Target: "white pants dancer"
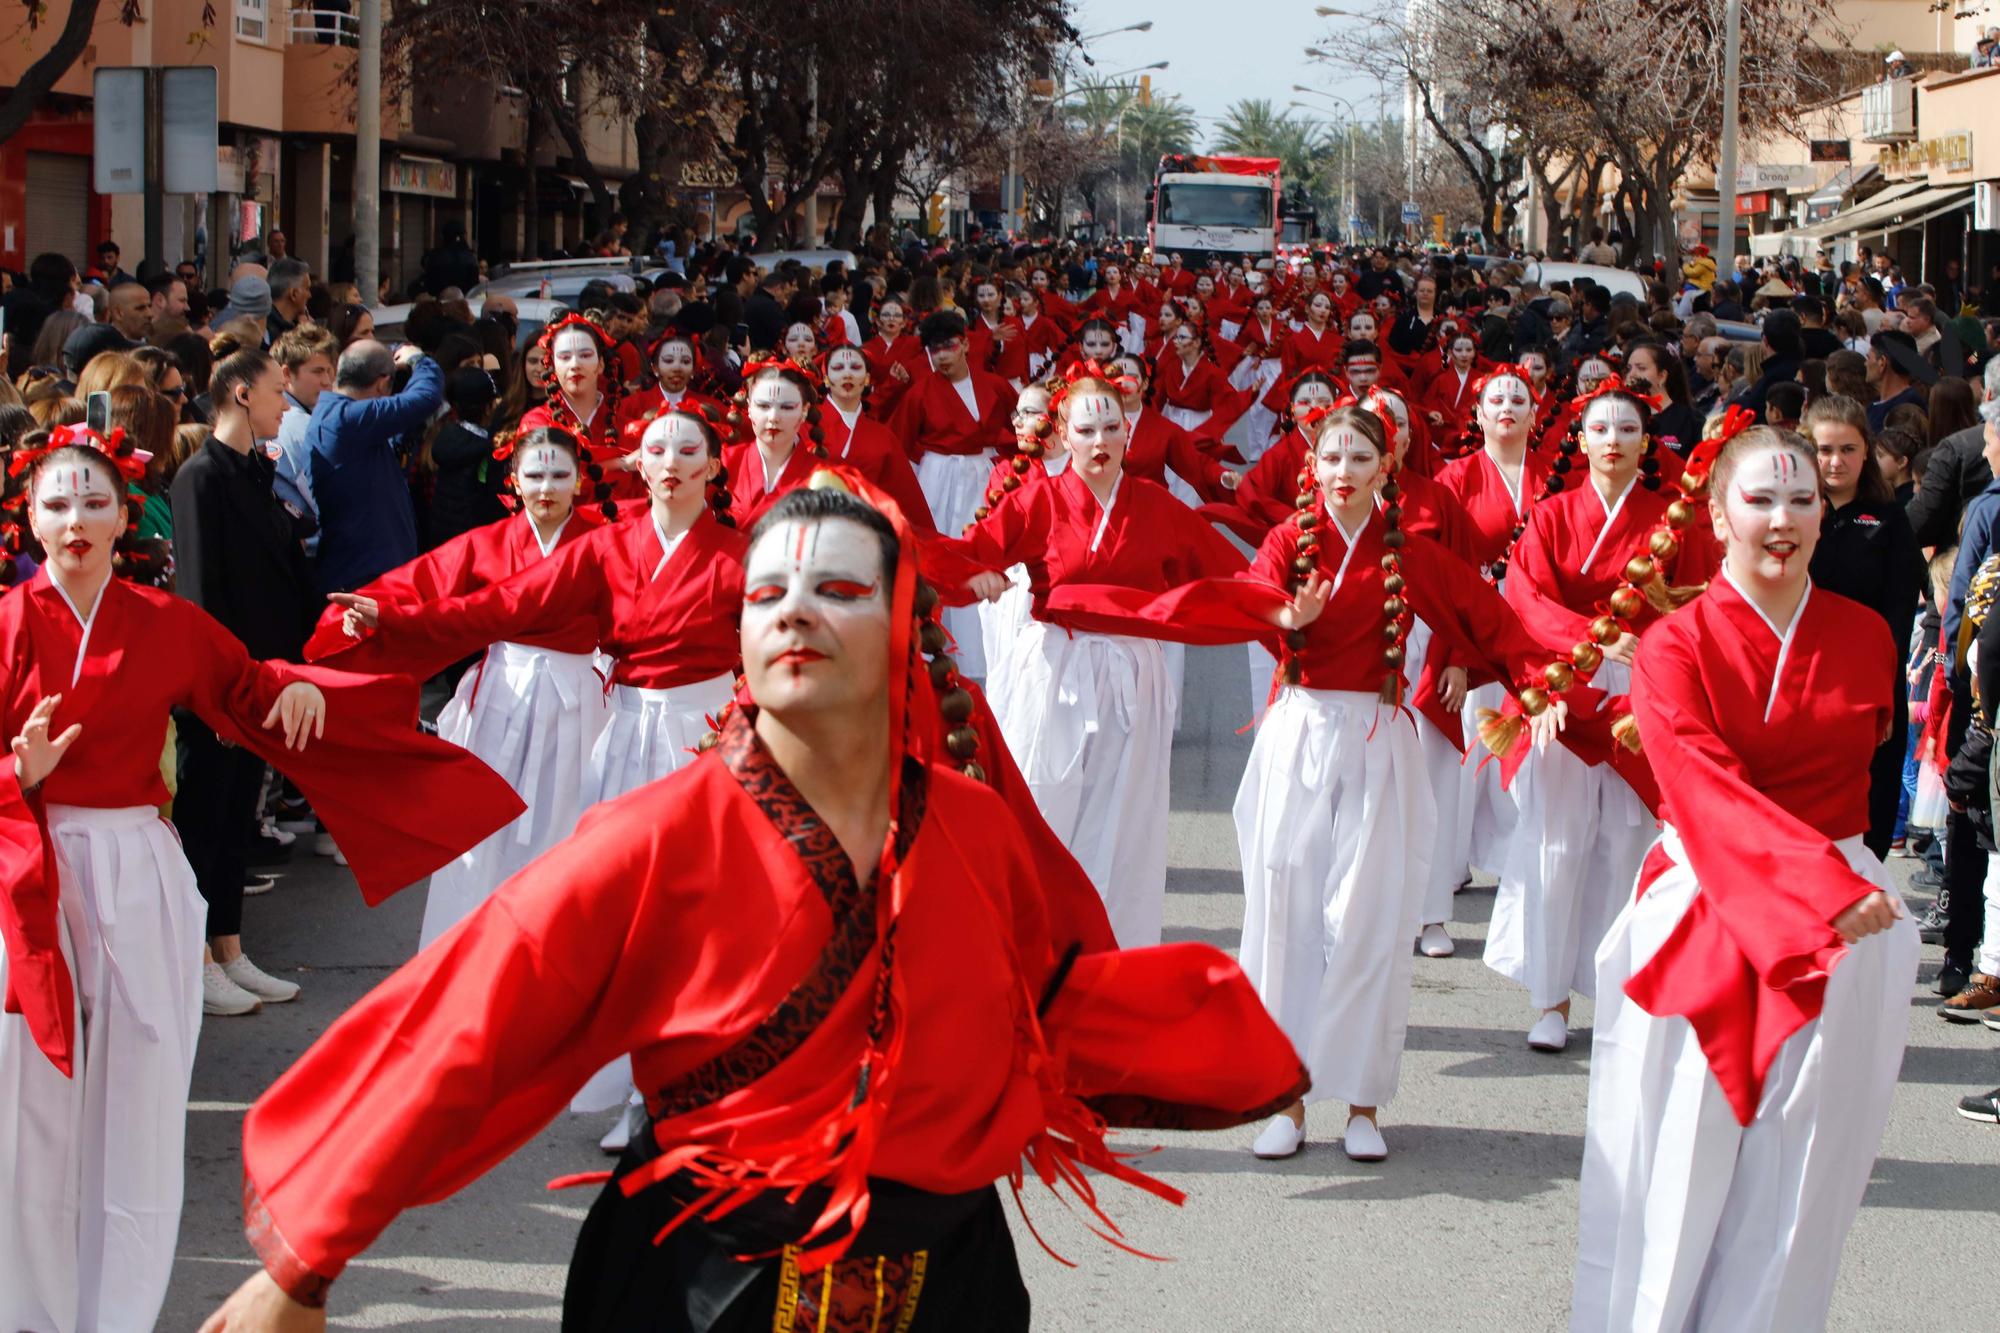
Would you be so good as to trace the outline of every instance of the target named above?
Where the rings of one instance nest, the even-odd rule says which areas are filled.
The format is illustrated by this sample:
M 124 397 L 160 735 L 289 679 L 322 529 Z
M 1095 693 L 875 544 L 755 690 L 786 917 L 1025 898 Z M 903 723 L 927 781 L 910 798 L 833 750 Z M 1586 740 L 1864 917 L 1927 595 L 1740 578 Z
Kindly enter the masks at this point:
M 1598 1004 L 1591 1064 L 1588 1125 L 1581 1185 L 1581 1239 L 1571 1321 L 1573 1333 L 1744 1333 L 1824 1328 L 1842 1247 L 1860 1206 L 1887 1119 L 1904 1049 L 1908 1006 L 1920 949 L 1917 929 L 1907 917 L 1854 945 L 1836 965 L 1826 988 L 1822 1015 L 1786 1040 L 1767 1074 L 1756 1116 L 1748 1127 L 1738 1125 L 1685 1018 L 1654 1018 L 1625 995 L 1624 984 L 1660 947 L 1700 890 L 1671 828 L 1661 841 L 1676 863 L 1621 913 L 1598 953 Z M 1836 844 L 1856 872 L 1894 894 L 1881 863 L 1854 837 Z
M 430 876 L 419 947 L 427 946 L 481 904 L 497 886 L 574 830 L 582 808 L 592 752 L 610 710 L 589 653 L 569 654 L 504 642 L 493 645 L 478 668 L 465 674 L 438 719 L 439 736 L 472 752 L 507 780 L 528 807 L 520 817 Z
M 1629 785 L 1608 765 L 1587 765 L 1557 742 L 1530 752 L 1514 780 L 1520 818 L 1495 903 L 1485 956 L 1488 966 L 1527 988 L 1533 1005 L 1544 1011 L 1566 1002 L 1572 993 L 1595 996 L 1595 951 L 1629 897 L 1643 859 L 1656 834 L 1656 823 Z M 1621 664 L 1607 663 L 1598 672 L 1597 683 L 1611 693 L 1629 689 L 1629 673 Z
M 974 520 L 977 509 L 985 503 L 987 485 L 996 455 L 992 449 L 971 455 L 925 453 L 917 463 L 916 474 L 938 532 L 947 537 L 959 537 Z M 985 679 L 988 667 L 979 614 L 975 607 L 942 608 L 941 622 L 956 644 L 953 653 L 961 673 Z
M 21 1015 L 0 1014 L 0 1328 L 73 1333 L 142 1333 L 153 1328 L 168 1287 L 183 1202 L 184 1136 L 189 1087 L 202 1016 L 202 960 L 207 910 L 175 834 L 152 807 L 93 809 L 53 805 L 47 811 L 60 882 L 61 936 L 79 1001 L 75 1078 L 65 1079 L 36 1046 Z
M 1468 870 L 1471 826 L 1463 811 L 1460 772 L 1467 760 L 1456 744 L 1428 718 L 1418 714 L 1419 739 L 1429 787 L 1435 803 L 1435 836 L 1432 841 L 1429 872 L 1423 895 L 1421 925 L 1443 925 L 1451 920 L 1454 897 Z
M 1125 948 L 1159 944 L 1162 932 L 1171 739 L 1177 702 L 1160 644 L 1152 640 L 1067 631 L 1032 619 L 1017 636 L 1004 674 L 1005 695 L 994 702 L 1000 729 L 1049 827 L 1077 859 L 1103 899 L 1119 946 Z
M 1234 810 L 1244 874 L 1246 908 L 1240 962 L 1267 1008 L 1305 1060 L 1313 1078 L 1310 1098 L 1378 1108 L 1391 1101 L 1397 1086 L 1410 1002 L 1414 939 L 1418 933 L 1435 813 L 1416 730 L 1407 715 L 1394 715 L 1373 694 L 1285 687 L 1260 725 Z
M 1212 410 L 1197 411 L 1190 409 L 1169 406 L 1161 409 L 1161 414 L 1170 421 L 1188 431 L 1193 431 L 1206 423 L 1213 415 Z M 1192 485 L 1170 467 L 1165 474 L 1166 485 L 1170 492 L 1191 508 L 1198 508 L 1204 501 Z
M 1502 788 L 1499 762 L 1484 763 L 1488 752 L 1478 740 L 1478 713 L 1480 709 L 1502 710 L 1506 699 L 1506 688 L 1496 681 L 1469 691 L 1460 719 L 1468 745 L 1468 758 L 1457 775 L 1459 817 L 1466 830 L 1466 861 L 1497 876 L 1505 869 L 1519 818 L 1516 793 Z
M 975 606 L 981 628 L 982 642 L 988 657 L 988 670 L 984 683 L 990 706 L 998 717 L 999 699 L 1005 692 L 1005 674 L 1015 638 L 1032 619 L 1030 579 L 1026 565 L 1016 564 L 1005 570 L 1010 585 L 996 601 L 979 601 Z
M 621 684 L 611 687 L 609 717 L 593 749 L 584 794 L 584 809 L 603 800 L 610 800 L 672 774 L 695 757 L 695 748 L 710 729 L 708 718 L 718 716 L 734 694 L 733 676 L 725 675 L 662 690 Z M 621 1056 L 597 1072 L 573 1097 L 569 1108 L 576 1113 L 596 1113 L 622 1105 L 633 1089 L 629 1056 Z

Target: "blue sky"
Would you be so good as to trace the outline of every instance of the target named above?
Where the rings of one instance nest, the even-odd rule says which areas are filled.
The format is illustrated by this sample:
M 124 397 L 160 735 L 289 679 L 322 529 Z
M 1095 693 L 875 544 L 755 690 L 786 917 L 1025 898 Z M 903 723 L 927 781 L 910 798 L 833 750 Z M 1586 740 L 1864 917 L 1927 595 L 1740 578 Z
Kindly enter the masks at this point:
M 1152 31 L 1102 37 L 1088 45 L 1096 67 L 1077 69 L 1071 84 L 1166 59 L 1170 69 L 1152 74 L 1155 92 L 1178 94 L 1189 104 L 1207 133 L 1232 102 L 1249 98 L 1265 97 L 1282 109 L 1290 100 L 1315 101 L 1289 92 L 1298 83 L 1349 98 L 1366 116 L 1375 114 L 1376 90 L 1372 81 L 1332 79 L 1325 66 L 1304 53 L 1333 34 L 1332 21 L 1315 17 L 1311 0 L 1229 0 L 1221 4 L 1190 0 L 1078 0 L 1074 22 L 1085 36 L 1151 18 Z M 1331 103 L 1321 103 L 1320 119 L 1332 120 L 1341 113 Z M 1400 90 L 1396 90 L 1390 109 L 1400 110 Z

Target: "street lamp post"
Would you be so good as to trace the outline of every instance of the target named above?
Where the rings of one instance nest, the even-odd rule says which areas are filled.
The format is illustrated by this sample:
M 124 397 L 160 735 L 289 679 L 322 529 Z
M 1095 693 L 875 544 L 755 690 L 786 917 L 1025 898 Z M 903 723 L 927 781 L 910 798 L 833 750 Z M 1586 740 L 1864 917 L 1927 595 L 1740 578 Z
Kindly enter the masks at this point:
M 1018 157 L 1020 142 L 1019 117 L 1015 117 L 1016 126 L 1008 147 L 1008 159 L 1003 176 L 1003 205 L 1010 225 L 1017 230 L 1025 230 L 1025 189 L 1018 170 Z M 1094 64 L 1087 52 L 1081 49 L 1096 40 L 1126 33 L 1143 33 L 1151 31 L 1154 25 L 1152 19 L 1078 36 L 1072 44 L 1082 53 L 1085 64 Z M 1067 100 L 1063 77 L 1069 59 L 1066 53 L 1058 62 L 1056 69 L 1056 102 Z M 1146 69 L 1165 69 L 1168 63 L 1162 62 Z M 1059 217 L 1056 221 L 1059 231 L 1061 222 Z
M 1741 0 L 1726 0 L 1723 100 L 1719 166 L 1717 183 L 1719 209 L 1716 252 L 1718 276 L 1726 279 L 1734 272 L 1735 229 L 1739 128 L 1738 124 L 1741 51 Z M 1667 248 L 1663 237 L 1662 250 Z
M 1355 215 L 1358 202 L 1354 197 L 1354 133 L 1359 121 L 1358 111 L 1348 99 L 1301 85 L 1292 85 L 1292 91 L 1301 95 L 1319 97 L 1339 105 L 1348 114 L 1343 131 L 1345 167 L 1341 184 L 1341 203 L 1343 214 L 1340 225 L 1344 235 L 1351 230 L 1350 224 Z M 1311 109 L 1295 101 L 1290 105 L 1306 109 Z

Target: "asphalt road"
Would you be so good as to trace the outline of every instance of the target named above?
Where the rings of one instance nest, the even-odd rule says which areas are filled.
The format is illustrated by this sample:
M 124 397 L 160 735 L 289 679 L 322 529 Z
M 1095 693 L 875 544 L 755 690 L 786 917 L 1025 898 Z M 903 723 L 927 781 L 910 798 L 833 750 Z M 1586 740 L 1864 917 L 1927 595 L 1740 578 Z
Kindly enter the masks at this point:
M 1316 1108 L 1305 1152 L 1286 1163 L 1259 1163 L 1248 1151 L 1254 1127 L 1209 1134 L 1152 1133 L 1127 1135 L 1126 1146 L 1158 1146 L 1142 1166 L 1188 1192 L 1182 1209 L 1112 1183 L 1102 1199 L 1133 1245 L 1170 1261 L 1139 1259 L 1090 1236 L 1063 1205 L 1031 1184 L 1024 1199 L 1040 1234 L 1076 1267 L 1059 1266 L 1013 1218 L 1040 1330 L 1537 1330 L 1561 1328 L 1567 1317 L 1587 1081 L 1590 1005 L 1579 1002 L 1571 1048 L 1558 1057 L 1531 1053 L 1523 1038 L 1533 1016 L 1523 994 L 1479 962 L 1493 895 L 1489 884 L 1458 896 L 1455 958 L 1418 961 L 1401 1093 L 1381 1118 L 1392 1156 L 1372 1166 L 1349 1162 L 1338 1148 L 1339 1107 Z M 344 871 L 304 853 L 285 869 L 277 890 L 247 902 L 244 939 L 262 967 L 301 983 L 301 999 L 243 1019 L 209 1019 L 202 1038 L 189 1121 L 187 1207 L 162 1329 L 189 1330 L 252 1269 L 239 1218 L 240 1120 L 247 1105 L 339 1013 L 412 953 L 419 929 L 421 888 L 369 911 Z M 1931 1011 L 1938 950 L 1927 947 L 1894 1111 L 1861 1215 L 1847 1246 L 1831 1327 L 1859 1330 L 1914 1329 L 1990 1320 L 2000 1299 L 2000 1274 L 1986 1229 L 2000 1200 L 2000 1130 L 1955 1116 L 1956 1098 L 2000 1083 L 2000 1034 L 1942 1023 Z M 554 1329 L 572 1239 L 589 1199 L 543 1189 L 553 1176 L 601 1167 L 599 1118 L 562 1117 L 500 1167 L 450 1201 L 405 1214 L 333 1288 L 336 1328 Z M 1229 808 L 1248 753 L 1249 675 L 1241 648 L 1190 650 L 1186 712 L 1174 755 L 1167 936 L 1235 948 L 1241 923 L 1240 880 Z

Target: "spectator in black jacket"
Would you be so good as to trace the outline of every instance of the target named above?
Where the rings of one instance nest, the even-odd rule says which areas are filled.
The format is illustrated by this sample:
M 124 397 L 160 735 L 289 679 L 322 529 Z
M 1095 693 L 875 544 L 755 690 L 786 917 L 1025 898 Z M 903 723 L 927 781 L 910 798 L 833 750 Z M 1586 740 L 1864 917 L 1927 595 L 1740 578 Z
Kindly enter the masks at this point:
M 28 368 L 43 321 L 58 310 L 68 309 L 78 285 L 77 271 L 69 258 L 57 253 L 44 253 L 35 257 L 29 266 L 27 284 L 15 287 L 0 298 L 0 308 L 4 308 L 10 351 L 7 371 L 10 378 L 16 378 Z
M 1756 413 L 1759 421 L 1764 421 L 1765 396 L 1774 384 L 1796 380 L 1803 354 L 1799 318 L 1789 310 L 1773 310 L 1765 316 L 1761 339 L 1766 353 L 1760 374 L 1756 381 L 1738 395 L 1736 402 L 1746 409 Z
M 425 549 L 432 549 L 461 534 L 504 518 L 508 510 L 501 502 L 508 468 L 493 457 L 494 444 L 488 425 L 498 395 L 494 377 L 476 365 L 458 367 L 445 378 L 445 401 L 453 416 L 440 427 L 429 449 L 436 470 L 435 487 L 427 515 Z
M 282 375 L 275 361 L 259 347 L 230 348 L 217 362 L 209 379 L 215 419 L 207 442 L 177 471 L 171 488 L 177 592 L 211 614 L 255 658 L 297 660 L 314 621 L 315 598 L 291 518 L 274 495 L 274 467 L 257 442 L 275 436 L 286 406 Z M 205 1011 L 218 1014 L 249 1013 L 257 1002 L 280 1002 L 297 996 L 297 985 L 265 975 L 241 952 L 241 903 L 246 881 L 245 853 L 256 831 L 263 762 L 247 750 L 226 745 L 192 713 L 176 712 L 181 764 L 174 820 L 208 910 L 207 929 L 213 956 L 231 986 L 209 974 L 205 982 Z
M 1984 427 L 1977 424 L 1943 439 L 1930 453 L 1921 485 L 1907 505 L 1906 514 L 1918 545 L 1943 548 L 1956 543 L 1964 507 L 1994 480 L 1984 456 Z M 1982 378 L 1985 401 L 2000 401 L 2000 360 L 1990 361 Z
M 1826 305 L 1823 299 L 1810 293 L 1804 293 L 1792 298 L 1791 307 L 1799 322 L 1799 333 L 1803 358 L 1822 360 L 1843 348 L 1843 344 L 1838 335 L 1826 327 Z
M 796 285 L 788 275 L 775 271 L 763 278 L 754 292 L 745 300 L 743 318 L 749 333 L 749 345 L 753 352 L 772 351 L 778 348 L 788 323 L 786 312 L 792 298 L 796 293 Z

